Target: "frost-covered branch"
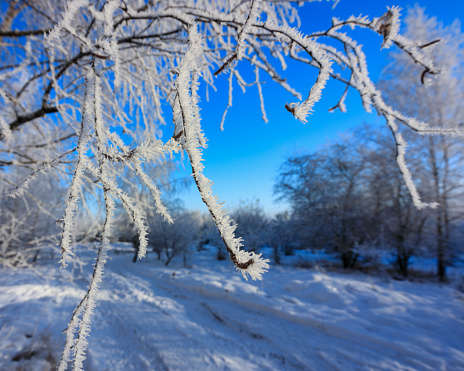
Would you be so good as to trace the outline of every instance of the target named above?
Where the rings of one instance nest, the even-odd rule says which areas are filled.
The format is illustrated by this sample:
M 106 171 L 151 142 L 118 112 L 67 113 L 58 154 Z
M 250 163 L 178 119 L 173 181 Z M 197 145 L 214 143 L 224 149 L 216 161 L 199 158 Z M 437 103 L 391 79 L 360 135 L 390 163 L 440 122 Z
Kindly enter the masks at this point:
M 65 157 L 71 154 L 77 150 L 77 147 L 63 153 L 58 156 L 54 159 L 43 164 L 36 170 L 31 173 L 23 182 L 16 186 L 8 192 L 8 196 L 13 198 L 17 197 L 21 197 L 25 192 L 31 182 L 41 173 L 45 174 L 47 170 L 51 169 L 54 165 L 58 163 Z
M 237 45 L 234 53 L 229 57 L 228 56 L 224 64 L 213 74 L 216 76 L 223 72 L 227 68 L 236 60 L 241 61 L 244 56 L 246 48 L 245 44 L 246 36 L 252 29 L 251 24 L 256 22 L 259 16 L 259 12 L 260 0 L 251 0 L 250 9 L 246 19 L 243 25 L 238 33 L 237 40 Z
M 71 237 L 74 231 L 75 219 L 79 201 L 80 191 L 83 184 L 82 176 L 85 170 L 84 163 L 87 156 L 86 153 L 88 149 L 87 145 L 90 139 L 90 133 L 91 117 L 94 106 L 93 100 L 94 96 L 93 88 L 94 82 L 93 70 L 90 68 L 86 81 L 86 89 L 84 99 L 84 105 L 82 113 L 81 124 L 77 148 L 78 158 L 71 185 L 64 216 L 62 220 L 61 249 L 62 256 L 61 263 L 62 267 L 65 268 L 68 260 L 72 259 Z
M 96 304 L 96 297 L 98 290 L 98 286 L 102 279 L 103 272 L 107 257 L 107 252 L 110 243 L 111 229 L 111 224 L 115 208 L 115 204 L 110 195 L 108 190 L 104 189 L 105 211 L 105 221 L 103 226 L 100 244 L 92 278 L 87 293 L 75 310 L 66 330 L 66 341 L 58 370 L 63 371 L 67 369 L 71 351 L 74 353 L 74 357 L 73 370 L 83 370 L 83 362 L 85 359 L 85 353 L 88 343 L 86 339 L 90 331 L 90 319 Z M 77 337 L 75 338 L 74 333 L 77 329 Z
M 201 152 L 200 147 L 205 147 L 200 122 L 200 118 L 196 100 L 198 86 L 193 78 L 198 72 L 198 67 L 201 63 L 202 47 L 202 41 L 196 29 L 197 25 L 193 24 L 189 28 L 189 48 L 179 69 L 178 77 L 176 81 L 177 95 L 174 104 L 174 120 L 181 125 L 184 138 L 182 145 L 188 155 L 192 169 L 194 179 L 203 201 L 207 206 L 219 231 L 228 252 L 237 270 L 240 270 L 246 279 L 248 274 L 253 280 L 261 279 L 262 273 L 266 272 L 269 260 L 261 258 L 261 254 L 251 253 L 241 250 L 242 244 L 241 238 L 236 238 L 234 233 L 236 226 L 223 207 L 219 202 L 217 196 L 212 195 L 211 181 L 204 176 Z

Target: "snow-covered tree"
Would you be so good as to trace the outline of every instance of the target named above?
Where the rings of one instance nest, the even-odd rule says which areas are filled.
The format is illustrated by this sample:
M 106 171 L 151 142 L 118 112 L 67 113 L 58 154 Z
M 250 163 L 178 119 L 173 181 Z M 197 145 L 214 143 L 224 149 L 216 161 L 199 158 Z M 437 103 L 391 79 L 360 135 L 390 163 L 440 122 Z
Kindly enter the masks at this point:
M 246 246 L 251 250 L 256 250 L 267 243 L 269 221 L 258 198 L 253 200 L 240 201 L 238 205 L 232 210 L 231 215 L 237 224 L 237 232 L 243 239 Z
M 442 131 L 392 108 L 384 102 L 380 92 L 370 79 L 362 46 L 344 31 L 350 28 L 364 28 L 382 36 L 384 49 L 394 45 L 401 49 L 421 67 L 424 81 L 429 75 L 438 75 L 439 70 L 427 54 L 427 47 L 399 34 L 400 8 L 392 7 L 373 18 L 362 16 L 342 20 L 334 18 L 326 30 L 303 35 L 296 27 L 300 21 L 296 8 L 288 1 L 269 2 L 256 0 L 203 1 L 179 0 L 175 1 L 113 0 L 14 0 L 2 5 L 0 32 L 1 43 L 0 90 L 1 166 L 9 169 L 1 174 L 3 181 L 10 182 L 9 175 L 21 166 L 31 173 L 23 182 L 13 184 L 8 193 L 12 197 L 21 196 L 41 172 L 57 172 L 69 186 L 64 215 L 61 221 L 61 263 L 64 268 L 74 257 L 72 244 L 78 207 L 85 198 L 85 190 L 100 190 L 94 195 L 101 197 L 104 214 L 100 246 L 93 276 L 87 293 L 76 309 L 66 331 L 66 343 L 59 369 L 64 371 L 72 357 L 75 371 L 82 369 L 90 326 L 90 318 L 103 272 L 117 202 L 121 203 L 137 228 L 140 243 L 139 259 L 146 255 L 148 228 L 143 210 L 133 196 L 122 191 L 122 168 L 130 168 L 150 192 L 157 211 L 169 224 L 174 220 L 162 201 L 160 191 L 146 170 L 159 157 L 185 153 L 190 163 L 195 183 L 214 220 L 231 260 L 244 277 L 259 279 L 269 266 L 259 255 L 242 249 L 242 240 L 235 236 L 235 224 L 212 191 L 211 182 L 203 173 L 202 149 L 206 146 L 201 124 L 198 89 L 200 85 L 214 87 L 215 80 L 225 71 L 231 87 L 234 80 L 243 90 L 256 85 L 264 118 L 265 114 L 261 84 L 265 74 L 294 96 L 295 102 L 282 105 L 297 119 L 306 122 L 330 77 L 345 85 L 346 89 L 336 107 L 345 110 L 344 100 L 349 90 L 358 91 L 366 111 L 374 109 L 384 117 L 394 136 L 398 151 L 397 161 L 417 207 L 425 207 L 413 182 L 404 158 L 406 144 L 397 126 L 405 125 L 419 132 L 436 133 Z M 284 76 L 289 58 L 314 67 L 316 73 L 305 91 L 305 98 L 288 84 Z M 161 140 L 162 126 L 170 115 L 166 113 L 166 103 L 171 107 L 175 129 L 168 135 L 171 139 Z M 248 81 L 241 72 L 244 64 L 255 70 L 254 80 Z
M 37 181 L 36 187 L 30 189 L 20 198 L 0 197 L 0 266 L 23 267 L 37 260 L 43 246 L 51 247 L 56 246 L 59 239 L 59 229 L 55 221 L 61 216 L 63 208 L 62 206 L 66 196 L 64 188 L 52 178 L 42 178 Z M 10 175 L 12 179 L 23 179 L 25 175 L 25 170 Z M 9 185 L 0 183 L 0 189 Z
M 464 35 L 461 30 L 460 22 L 456 20 L 452 25 L 445 27 L 434 17 L 428 17 L 423 8 L 416 7 L 409 12 L 406 18 L 406 35 L 420 42 L 430 50 L 433 62 L 441 71 L 439 75 L 425 85 L 421 83 L 422 70 L 401 53 L 392 53 L 390 65 L 384 71 L 385 76 L 382 83 L 386 100 L 396 108 L 442 129 L 458 128 L 462 130 L 464 123 Z M 438 206 L 433 213 L 434 224 L 433 228 L 436 241 L 437 272 L 441 280 L 445 280 L 446 268 L 450 261 L 450 246 L 455 222 L 463 216 L 462 201 L 463 192 L 462 175 L 462 168 L 464 164 L 464 143 L 461 136 L 430 136 L 423 138 L 413 137 L 408 131 L 403 134 L 409 138 L 410 145 L 415 153 L 414 158 L 419 152 L 422 159 L 422 168 L 428 181 L 422 187 L 424 194 L 431 200 L 438 202 Z
M 268 237 L 267 239 L 268 243 L 273 249 L 274 260 L 276 264 L 280 264 L 282 252 L 285 255 L 292 255 L 298 244 L 298 237 L 301 230 L 298 225 L 297 221 L 292 214 L 287 211 L 285 211 L 275 215 L 270 221 L 270 224 L 268 230 Z
M 188 258 L 196 249 L 199 241 L 202 218 L 200 213 L 180 209 L 176 209 L 171 212 L 175 219 L 176 223 L 163 223 L 159 215 L 153 215 L 147 219 L 150 226 L 149 245 L 157 255 L 159 259 L 163 259 L 165 265 L 168 266 L 172 259 L 178 256 L 182 256 L 184 266 L 188 266 Z

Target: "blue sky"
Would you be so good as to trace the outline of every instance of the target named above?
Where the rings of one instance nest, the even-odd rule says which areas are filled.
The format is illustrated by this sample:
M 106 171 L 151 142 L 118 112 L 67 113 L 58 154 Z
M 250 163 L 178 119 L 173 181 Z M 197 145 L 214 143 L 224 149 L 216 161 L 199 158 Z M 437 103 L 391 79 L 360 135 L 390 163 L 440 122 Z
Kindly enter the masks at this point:
M 261 118 L 257 87 L 249 88 L 244 95 L 235 84 L 233 106 L 228 111 L 224 131 L 220 131 L 220 123 L 228 98 L 228 75 L 222 75 L 217 78 L 218 92 L 210 92 L 209 103 L 204 97 L 201 105 L 202 124 L 208 141 L 208 148 L 204 150 L 205 168 L 205 175 L 214 182 L 213 190 L 226 205 L 231 210 L 238 202 L 258 198 L 267 212 L 272 214 L 284 210 L 287 205 L 276 202 L 272 190 L 280 165 L 289 155 L 316 151 L 329 140 L 357 125 L 367 122 L 377 125 L 384 125 L 384 121 L 376 115 L 364 112 L 357 93 L 353 89 L 349 92 L 347 100 L 347 113 L 335 112 L 329 114 L 328 109 L 336 104 L 345 86 L 331 79 L 323 93 L 321 101 L 316 104 L 314 113 L 310 116 L 307 125 L 297 121 L 284 108 L 285 103 L 296 101 L 291 95 L 271 81 L 269 77 L 261 73 L 260 78 L 267 82 L 262 86 L 269 123 L 265 124 Z M 386 6 L 399 5 L 402 9 L 403 20 L 408 10 L 416 4 L 426 8 L 426 13 L 430 16 L 435 16 L 446 25 L 451 24 L 455 18 L 464 18 L 464 1 L 456 0 L 387 1 L 383 0 L 360 1 L 356 0 L 341 0 L 334 10 L 331 2 L 312 3 L 300 8 L 303 32 L 323 30 L 330 26 L 332 16 L 345 19 L 352 15 L 368 15 L 372 18 L 381 16 L 386 10 Z M 364 30 L 356 33 L 359 43 L 364 45 L 371 77 L 375 82 L 388 62 L 388 54 L 391 49 L 379 50 L 382 40 L 380 36 L 368 31 Z M 305 96 L 315 78 L 315 70 L 298 64 L 289 64 L 288 69 L 281 74 Z M 178 195 L 189 209 L 206 210 L 193 183 L 190 188 Z M 187 176 L 191 170 L 185 161 L 185 170 L 180 172 L 177 176 Z

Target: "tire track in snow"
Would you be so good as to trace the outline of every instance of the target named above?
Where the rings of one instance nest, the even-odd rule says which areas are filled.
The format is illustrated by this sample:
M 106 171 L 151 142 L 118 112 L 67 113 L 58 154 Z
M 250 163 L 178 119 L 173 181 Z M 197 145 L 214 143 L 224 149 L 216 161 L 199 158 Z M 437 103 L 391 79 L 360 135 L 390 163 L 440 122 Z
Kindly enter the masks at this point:
M 170 322 L 171 330 L 179 333 L 184 337 L 183 341 L 189 345 L 183 348 L 197 348 L 203 358 L 195 367 L 191 365 L 189 369 L 215 370 L 220 369 L 238 369 L 279 370 L 283 367 L 287 370 L 310 370 L 304 362 L 296 361 L 281 353 L 280 349 L 269 339 L 264 335 L 251 331 L 244 325 L 231 318 L 216 314 L 216 309 L 211 308 L 209 302 L 196 294 L 169 284 L 170 282 L 138 271 L 136 276 L 126 271 L 122 274 L 112 271 L 111 276 L 113 296 L 129 301 L 138 300 L 143 296 L 143 306 L 150 305 L 154 312 L 158 311 L 165 314 L 165 308 L 159 302 L 174 300 L 177 307 L 186 309 L 183 314 L 173 313 L 172 318 L 163 318 L 163 326 L 158 321 L 153 327 L 154 332 L 166 332 L 158 327 L 163 327 Z M 163 360 L 169 369 L 176 369 L 176 365 L 169 362 L 163 354 L 163 350 L 159 350 Z M 157 304 L 148 296 L 148 291 L 160 298 Z M 125 316 L 126 310 L 121 308 L 118 302 L 119 317 Z M 146 287 L 146 282 L 150 282 L 150 287 Z M 142 275 L 147 279 L 139 280 Z M 111 309 L 104 309 L 105 313 Z M 264 343 L 260 346 L 257 342 Z M 194 340 L 191 335 L 195 334 Z M 141 295 L 142 290 L 145 294 Z
M 111 270 L 111 289 L 120 302 L 117 306 L 121 318 L 126 316 L 127 308 L 121 310 L 121 303 L 135 301 L 147 309 L 154 321 L 148 328 L 158 336 L 149 338 L 167 369 L 183 369 L 182 354 L 189 363 L 188 369 L 215 370 L 219 369 L 319 370 L 323 369 L 344 370 L 378 370 L 380 365 L 382 370 L 438 370 L 444 367 L 443 359 L 434 355 L 417 352 L 414 344 L 397 344 L 370 334 L 366 329 L 348 329 L 312 318 L 289 313 L 272 306 L 275 302 L 263 300 L 247 300 L 248 294 L 240 297 L 215 287 L 189 286 L 177 280 L 177 276 L 167 275 L 164 270 L 150 269 L 146 266 L 136 267 L 132 265 Z M 138 314 L 132 317 L 140 331 L 147 330 Z M 177 357 L 172 355 L 171 344 L 179 344 Z M 448 367 L 464 368 L 454 360 Z M 128 267 L 138 268 L 133 274 Z
M 434 371 L 443 368 L 443 360 L 432 356 L 424 358 L 424 354 L 410 349 L 412 344 L 399 344 L 363 333 L 357 332 L 328 323 L 324 323 L 312 318 L 296 316 L 275 308 L 253 301 L 248 301 L 218 290 L 211 291 L 201 287 L 194 287 L 183 285 L 177 281 L 159 276 L 158 287 L 161 280 L 165 284 L 163 288 L 168 290 L 169 285 L 175 287 L 176 292 L 183 289 L 182 293 L 185 297 L 189 291 L 192 295 L 190 299 L 207 302 L 212 308 L 214 300 L 225 301 L 237 305 L 240 309 L 235 309 L 244 312 L 244 318 L 248 318 L 246 324 L 265 323 L 273 328 L 272 333 L 279 333 L 283 336 L 288 335 L 291 324 L 308 328 L 308 337 L 313 339 L 309 344 L 319 343 L 324 345 L 320 348 L 316 347 L 310 359 L 314 361 L 314 355 L 322 359 L 325 365 L 319 365 L 315 367 L 309 366 L 305 369 L 325 369 L 328 365 L 332 369 L 346 370 L 351 369 L 369 369 L 369 363 L 373 369 L 378 369 L 379 356 L 385 359 L 384 365 L 386 370 L 429 370 Z M 220 310 L 225 306 L 221 304 L 215 308 L 215 314 L 223 318 L 228 318 L 227 323 L 238 324 L 233 318 L 238 317 L 234 314 L 228 316 Z M 459 363 L 454 367 L 464 368 L 463 364 Z M 266 335 L 256 335 L 261 338 L 266 339 Z M 334 362 L 334 353 L 339 363 Z M 297 328 L 296 333 L 302 333 Z M 354 348 L 355 352 L 348 350 Z
M 313 349 L 307 341 L 309 337 L 305 330 L 301 328 L 300 324 L 295 324 L 280 317 L 269 315 L 268 311 L 259 311 L 247 302 L 243 305 L 235 300 L 228 296 L 197 288 L 186 287 L 170 280 L 161 279 L 156 282 L 158 287 L 165 291 L 172 292 L 175 296 L 191 302 L 197 302 L 208 310 L 211 318 L 207 322 L 213 328 L 214 321 L 222 325 L 220 330 L 229 334 L 230 346 L 242 346 L 246 344 L 245 353 L 253 353 L 261 355 L 256 360 L 255 366 L 259 369 L 265 369 L 271 365 L 273 370 L 321 370 L 330 369 L 337 370 L 333 362 L 325 357 L 319 356 L 319 349 Z M 260 365 L 260 361 L 268 361 Z M 241 317 L 243 321 L 236 320 Z M 235 342 L 233 338 L 238 338 Z M 227 311 L 225 307 L 229 307 Z
M 99 344 L 93 343 L 89 349 L 91 362 L 97 364 L 91 366 L 95 370 L 101 371 L 106 370 L 122 370 L 127 371 L 132 370 L 136 371 L 153 370 L 168 371 L 169 369 L 163 359 L 155 342 L 151 341 L 150 336 L 140 317 L 141 312 L 138 304 L 122 307 L 119 303 L 115 303 L 108 301 L 104 301 L 99 303 L 96 310 L 96 317 L 93 331 L 97 332 L 100 331 L 104 334 L 100 337 Z M 97 362 L 98 354 L 104 354 L 106 359 L 113 360 L 108 364 L 102 365 Z M 113 356 L 108 358 L 108 352 L 112 352 Z M 150 311 L 147 311 L 147 318 Z M 159 311 L 156 315 L 160 315 Z M 114 339 L 118 339 L 115 343 Z

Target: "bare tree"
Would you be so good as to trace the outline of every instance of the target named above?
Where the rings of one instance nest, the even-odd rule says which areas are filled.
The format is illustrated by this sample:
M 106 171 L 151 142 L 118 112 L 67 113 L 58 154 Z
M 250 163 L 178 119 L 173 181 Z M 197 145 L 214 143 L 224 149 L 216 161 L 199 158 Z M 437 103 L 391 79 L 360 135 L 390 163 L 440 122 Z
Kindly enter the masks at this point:
M 298 237 L 300 229 L 298 227 L 297 220 L 295 220 L 294 216 L 287 211 L 279 213 L 272 218 L 268 230 L 268 237 L 267 239 L 269 244 L 273 249 L 274 260 L 276 264 L 281 264 L 281 257 L 282 251 L 286 255 L 292 255 L 298 242 Z
M 161 156 L 169 156 L 185 151 L 191 165 L 194 181 L 216 224 L 231 260 L 244 277 L 259 279 L 269 266 L 259 255 L 242 250 L 241 239 L 235 236 L 235 224 L 212 191 L 210 181 L 204 176 L 201 149 L 207 145 L 201 127 L 198 90 L 200 84 L 214 86 L 215 77 L 228 70 L 229 81 L 236 80 L 242 90 L 254 84 L 262 101 L 262 72 L 294 95 L 297 101 L 284 107 L 300 121 L 305 122 L 331 76 L 347 87 L 335 108 L 345 109 L 344 100 L 349 89 L 358 91 L 366 110 L 374 109 L 385 118 L 392 131 L 398 150 L 397 162 L 417 207 L 425 207 L 413 183 L 404 158 L 406 145 L 397 124 L 405 125 L 419 132 L 436 133 L 442 131 L 397 111 L 383 101 L 381 94 L 370 79 L 362 46 L 341 29 L 361 27 L 382 35 L 384 48 L 395 45 L 406 52 L 423 70 L 422 79 L 440 72 L 425 53 L 427 48 L 398 34 L 400 8 L 392 7 L 377 18 L 351 17 L 346 20 L 333 19 L 327 30 L 304 35 L 291 26 L 299 21 L 297 10 L 287 1 L 265 2 L 257 0 L 210 1 L 74 0 L 18 0 L 9 2 L 1 22 L 0 108 L 1 166 L 12 170 L 2 173 L 2 181 L 9 181 L 8 175 L 19 167 L 27 168 L 31 175 L 10 190 L 9 196 L 20 196 L 40 172 L 58 172 L 70 186 L 62 220 L 61 247 L 63 268 L 73 259 L 72 242 L 76 215 L 85 190 L 99 189 L 105 216 L 95 271 L 87 293 L 75 311 L 68 327 L 66 343 L 59 370 L 65 370 L 73 351 L 74 369 L 80 370 L 85 356 L 90 317 L 103 271 L 117 201 L 121 203 L 137 228 L 140 242 L 139 259 L 146 254 L 148 230 L 143 212 L 133 197 L 122 191 L 121 168 L 131 168 L 151 194 L 157 211 L 168 223 L 173 220 L 161 199 L 160 191 L 147 173 L 147 166 Z M 305 99 L 289 85 L 281 74 L 286 68 L 285 59 L 294 59 L 315 68 L 315 83 L 308 87 Z M 160 132 L 166 117 L 164 111 L 166 102 L 172 107 L 175 129 L 168 141 L 160 141 Z M 255 81 L 246 81 L 240 71 L 243 63 L 255 69 Z M 263 102 L 261 108 L 266 118 Z
M 275 187 L 276 195 L 290 203 L 294 218 L 299 221 L 300 229 L 298 237 L 302 246 L 314 248 L 329 248 L 340 254 L 344 269 L 354 267 L 359 258 L 368 259 L 371 252 L 375 255 L 375 250 L 393 250 L 395 257 L 395 264 L 400 273 L 407 277 L 410 257 L 419 253 L 429 215 L 428 210 L 420 210 L 414 206 L 403 180 L 394 163 L 395 147 L 389 140 L 387 131 L 368 125 L 364 125 L 328 144 L 315 154 L 292 156 L 282 164 Z M 416 179 L 423 185 L 420 153 L 409 159 L 413 173 L 419 173 Z
M 425 234 L 425 227 L 429 216 L 428 209 L 417 209 L 412 203 L 402 178 L 391 160 L 395 157 L 395 149 L 385 132 L 378 130 L 374 130 L 372 126 L 362 126 L 362 132 L 354 135 L 364 137 L 370 144 L 369 149 L 364 151 L 368 168 L 365 174 L 365 183 L 366 191 L 364 195 L 363 208 L 369 211 L 369 217 L 365 220 L 370 236 L 371 244 L 376 244 L 381 248 L 388 248 L 393 249 L 396 258 L 395 265 L 400 274 L 407 277 L 410 257 L 420 253 Z M 412 152 L 408 159 L 410 167 L 415 175 L 415 181 L 420 183 L 423 190 L 423 175 L 420 171 L 420 165 L 421 159 L 420 154 Z
M 240 201 L 238 205 L 232 210 L 231 215 L 233 219 L 237 222 L 237 232 L 244 240 L 244 242 L 249 249 L 253 251 L 266 244 L 269 222 L 263 208 L 258 199 L 254 199 L 254 200 Z
M 165 266 L 169 265 L 172 259 L 178 256 L 182 256 L 184 266 L 188 266 L 188 257 L 196 248 L 199 241 L 201 221 L 201 215 L 197 212 L 182 210 L 176 210 L 172 213 L 175 219 L 175 223 L 164 223 L 155 215 L 148 219 L 150 226 L 150 231 L 149 244 L 158 255 L 159 259 L 163 254 L 165 258 L 164 262 Z
M 367 222 L 370 216 L 364 202 L 367 191 L 365 174 L 367 170 L 367 157 L 363 154 L 364 146 L 359 143 L 361 138 L 351 137 L 328 145 L 322 150 L 314 154 L 290 157 L 281 167 L 275 188 L 276 194 L 289 201 L 293 210 L 306 232 L 302 233 L 302 237 L 306 239 L 306 247 L 328 247 L 334 249 L 340 256 L 344 268 L 353 268 L 359 256 L 355 250 L 356 245 L 363 244 L 367 239 Z

